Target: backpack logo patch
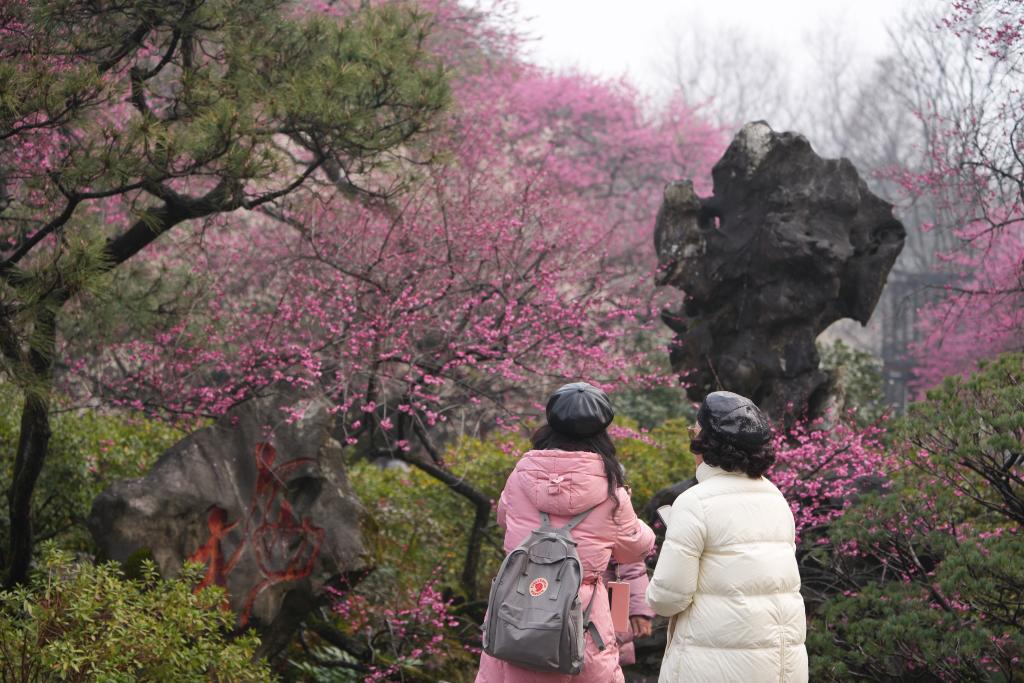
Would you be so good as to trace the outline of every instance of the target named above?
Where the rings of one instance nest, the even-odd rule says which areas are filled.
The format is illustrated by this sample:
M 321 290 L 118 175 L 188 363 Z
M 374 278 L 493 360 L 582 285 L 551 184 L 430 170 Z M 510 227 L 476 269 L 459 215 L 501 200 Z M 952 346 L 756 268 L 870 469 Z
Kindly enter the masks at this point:
M 545 578 L 538 578 L 531 582 L 529 589 L 531 597 L 540 597 L 547 589 L 549 584 Z

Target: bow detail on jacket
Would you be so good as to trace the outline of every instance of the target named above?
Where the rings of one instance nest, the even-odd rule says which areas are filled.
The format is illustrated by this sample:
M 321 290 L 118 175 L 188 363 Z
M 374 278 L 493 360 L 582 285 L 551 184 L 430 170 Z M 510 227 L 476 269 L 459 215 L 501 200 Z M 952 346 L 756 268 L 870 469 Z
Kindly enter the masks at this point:
M 570 483 L 567 475 L 559 475 L 549 474 L 548 483 L 548 494 L 552 496 L 558 495 L 566 491 L 569 484 Z

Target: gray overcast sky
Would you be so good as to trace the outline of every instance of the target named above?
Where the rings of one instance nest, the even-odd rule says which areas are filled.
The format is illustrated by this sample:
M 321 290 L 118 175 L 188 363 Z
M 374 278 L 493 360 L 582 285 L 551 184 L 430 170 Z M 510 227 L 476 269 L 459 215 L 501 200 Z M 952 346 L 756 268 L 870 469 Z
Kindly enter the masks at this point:
M 583 71 L 610 77 L 626 75 L 645 90 L 653 91 L 660 83 L 654 67 L 661 60 L 667 61 L 668 45 L 673 34 L 694 23 L 711 28 L 718 26 L 738 26 L 784 54 L 798 69 L 806 67 L 810 58 L 805 39 L 825 24 L 843 26 L 843 37 L 865 63 L 884 52 L 887 42 L 886 27 L 906 9 L 928 0 L 705 0 L 631 0 L 518 0 L 527 33 L 537 39 L 528 45 L 528 52 L 536 63 L 557 68 L 576 67 Z

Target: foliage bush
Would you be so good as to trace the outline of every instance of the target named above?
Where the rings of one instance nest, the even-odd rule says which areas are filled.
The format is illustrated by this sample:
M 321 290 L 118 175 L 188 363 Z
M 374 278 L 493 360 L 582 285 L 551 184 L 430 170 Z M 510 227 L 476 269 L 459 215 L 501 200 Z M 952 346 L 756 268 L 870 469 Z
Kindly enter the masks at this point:
M 228 643 L 228 639 L 236 615 L 222 608 L 224 593 L 216 587 L 193 592 L 201 574 L 196 567 L 188 567 L 180 579 L 162 581 L 153 563 L 145 562 L 140 580 L 124 579 L 115 563 L 99 565 L 73 561 L 71 555 L 49 544 L 43 551 L 41 566 L 29 585 L 0 594 L 0 679 L 8 683 L 89 681 L 107 683 L 146 681 L 170 681 L 268 682 L 274 680 L 265 663 L 253 661 L 258 638 L 250 632 Z
M 889 491 L 866 495 L 837 520 L 830 532 L 836 550 L 830 560 L 835 583 L 835 594 L 819 611 L 809 633 L 813 680 L 837 681 L 864 678 L 871 680 L 1019 680 L 1024 652 L 1024 465 L 1024 410 L 1024 356 L 1017 353 L 985 365 L 969 379 L 949 378 L 923 401 L 912 405 L 897 429 L 899 470 L 894 473 Z
M 366 675 L 360 668 L 359 660 L 348 652 L 338 647 L 330 645 L 321 645 L 308 648 L 305 654 L 305 658 L 292 659 L 288 661 L 294 668 L 292 673 L 306 683 L 363 683 Z
M 642 429 L 652 429 L 670 420 L 679 419 L 694 420 L 696 413 L 683 388 L 670 384 L 656 384 L 652 386 L 630 386 L 619 389 L 615 394 L 615 407 L 618 415 L 635 421 Z
M 861 425 L 877 422 L 886 409 L 883 386 L 882 362 L 873 354 L 853 348 L 839 339 L 830 344 L 818 344 L 821 367 L 833 375 L 832 399 L 836 412 L 843 414 L 852 414 Z
M 631 489 L 633 506 L 640 513 L 647 505 L 655 493 L 661 489 L 693 476 L 695 471 L 694 458 L 689 449 L 689 439 L 687 428 L 693 421 L 686 417 L 675 417 L 648 431 L 636 431 L 635 425 L 624 419 L 618 420 L 612 432 L 620 436 L 616 440 L 619 459 L 625 469 L 627 483 Z
M 478 656 L 466 646 L 478 640 L 472 605 L 463 605 L 449 616 L 448 606 L 420 604 L 424 587 L 447 586 L 444 598 L 433 601 L 444 604 L 458 585 L 475 512 L 470 502 L 422 471 L 404 466 L 382 467 L 373 462 L 361 461 L 351 464 L 349 475 L 355 491 L 368 510 L 363 529 L 364 540 L 375 568 L 355 589 L 339 596 L 335 606 L 335 625 L 347 636 L 360 644 L 368 655 L 367 676 L 398 670 L 409 673 L 426 668 L 435 676 L 454 681 L 471 680 L 470 672 Z M 464 438 L 445 452 L 446 465 L 457 476 L 466 479 L 493 500 L 497 499 L 518 454 L 527 449 L 527 441 L 519 436 L 503 433 L 486 440 Z M 502 557 L 500 530 L 494 522 L 485 536 L 478 581 L 494 573 Z M 394 635 L 394 615 L 407 611 L 421 611 L 429 609 L 428 622 L 437 617 L 444 627 L 433 632 L 413 623 L 400 638 Z M 444 656 L 424 659 L 422 655 L 434 648 L 443 648 Z M 324 671 L 313 676 L 334 681 Z
M 658 377 L 658 381 L 635 381 L 619 387 L 614 391 L 614 404 L 617 415 L 625 422 L 634 421 L 643 429 L 652 429 L 670 420 L 682 418 L 693 420 L 696 416 L 695 404 L 690 400 L 671 367 L 666 350 L 671 342 L 672 334 L 665 328 L 656 323 L 660 333 L 648 330 L 630 336 L 627 342 L 643 359 L 635 365 L 633 373 L 652 372 Z
M 457 586 L 474 513 L 472 505 L 442 483 L 417 469 L 398 467 L 382 469 L 375 464 L 363 461 L 352 465 L 350 476 L 357 494 L 369 510 L 365 536 L 378 568 L 367 584 L 384 578 L 391 568 L 401 569 L 400 575 L 388 580 L 400 580 L 405 588 L 418 588 L 434 577 L 444 585 Z M 515 465 L 517 455 L 528 449 L 527 441 L 517 435 L 501 434 L 486 440 L 471 438 L 461 440 L 445 453 L 445 462 L 452 473 L 467 480 L 495 502 L 508 475 Z M 500 549 L 501 539 L 496 522 L 492 521 L 481 568 L 481 577 L 496 569 L 501 557 L 494 561 L 495 549 Z
M 63 548 L 82 551 L 91 550 L 91 541 L 84 524 L 93 500 L 108 484 L 117 479 L 140 476 L 159 455 L 182 437 L 182 433 L 162 423 L 139 417 L 121 415 L 105 415 L 89 409 L 55 413 L 46 465 L 41 473 L 33 508 L 34 534 L 39 541 L 54 540 Z M 0 490 L 6 492 L 10 486 L 21 415 L 20 395 L 12 385 L 0 383 Z M 9 521 L 7 515 L 0 515 L 0 548 L 7 548 Z

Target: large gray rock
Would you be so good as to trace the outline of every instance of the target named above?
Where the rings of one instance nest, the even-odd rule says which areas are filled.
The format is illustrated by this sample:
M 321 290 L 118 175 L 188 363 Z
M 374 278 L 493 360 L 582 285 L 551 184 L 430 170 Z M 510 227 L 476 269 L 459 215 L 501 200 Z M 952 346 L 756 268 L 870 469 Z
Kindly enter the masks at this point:
M 287 642 L 298 623 L 319 600 L 325 583 L 362 567 L 362 546 L 359 533 L 361 508 L 349 486 L 339 445 L 330 437 L 331 417 L 328 401 L 285 394 L 252 399 L 235 407 L 215 424 L 191 434 L 166 452 L 144 478 L 117 482 L 95 500 L 87 525 L 104 554 L 122 562 L 148 551 L 165 577 L 178 575 L 185 559 L 206 564 L 204 583 L 224 586 L 240 626 L 256 626 L 263 639 L 263 653 L 274 652 Z M 284 408 L 302 410 L 302 418 L 289 424 Z
M 777 420 L 817 412 L 827 395 L 829 377 L 819 368 L 814 339 L 834 321 L 847 317 L 866 324 L 879 298 L 889 272 L 903 246 L 906 230 L 893 214 L 892 205 L 871 193 L 848 159 L 821 159 L 802 135 L 774 132 L 764 121 L 745 125 L 713 170 L 713 197 L 698 197 L 690 181 L 673 182 L 666 189 L 654 232 L 660 269 L 657 283 L 684 290 L 682 305 L 664 311 L 663 320 L 677 333 L 670 352 L 673 369 L 683 374 L 691 399 L 700 400 L 711 391 L 724 388 L 750 397 Z

